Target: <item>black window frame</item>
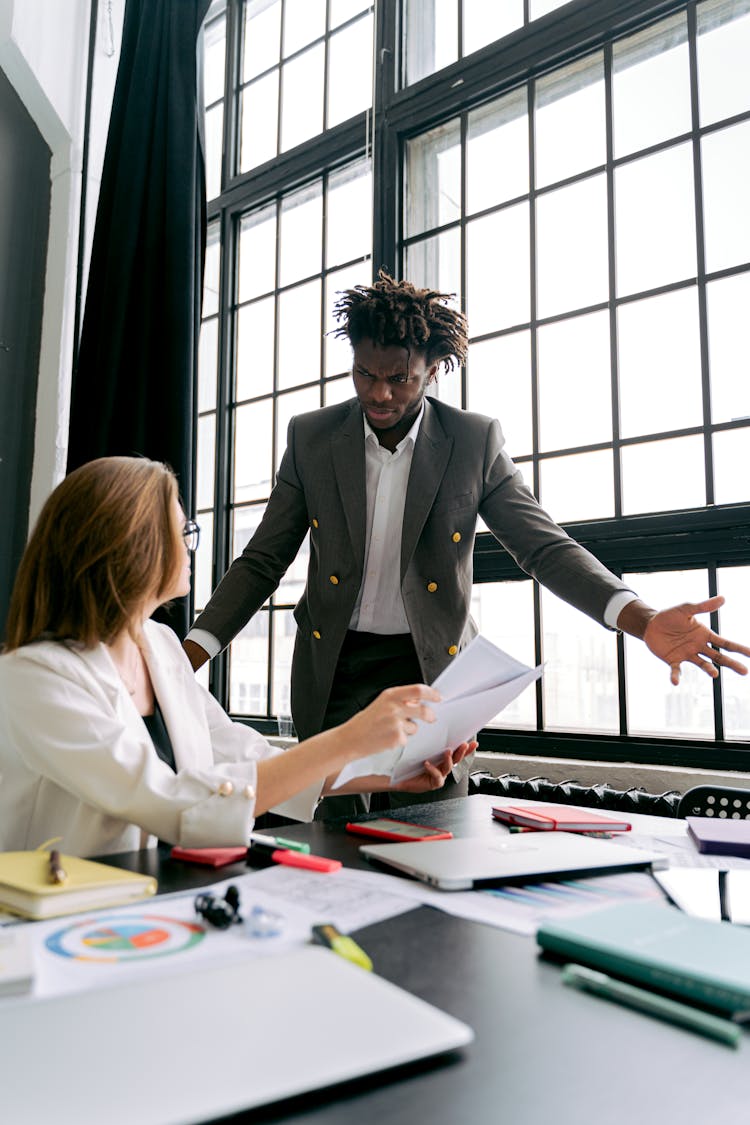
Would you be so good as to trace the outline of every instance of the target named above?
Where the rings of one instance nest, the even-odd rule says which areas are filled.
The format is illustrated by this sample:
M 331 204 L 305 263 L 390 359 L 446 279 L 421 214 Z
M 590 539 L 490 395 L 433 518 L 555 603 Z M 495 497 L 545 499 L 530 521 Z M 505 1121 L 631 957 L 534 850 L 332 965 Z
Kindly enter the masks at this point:
M 554 70 L 677 12 L 686 11 L 694 26 L 697 0 L 576 0 L 410 86 L 403 86 L 399 39 L 403 20 L 403 0 L 381 0 L 375 10 L 375 104 L 372 113 L 362 113 L 245 174 L 232 176 L 237 150 L 239 101 L 234 76 L 239 74 L 242 28 L 242 0 L 226 0 L 227 29 L 224 104 L 224 135 L 221 195 L 208 203 L 208 221 L 219 224 L 222 248 L 219 306 L 219 357 L 216 426 L 215 531 L 212 580 L 214 587 L 231 562 L 231 489 L 233 332 L 231 315 L 235 289 L 236 235 L 241 215 L 366 155 L 372 142 L 374 188 L 373 264 L 402 275 L 404 156 L 407 140 Z M 563 526 L 616 573 L 700 568 L 708 570 L 710 594 L 716 593 L 716 567 L 750 565 L 750 503 L 715 506 L 708 505 L 687 511 L 615 517 Z M 714 704 L 719 738 L 641 738 L 621 732 L 616 735 L 492 729 L 481 732 L 481 749 L 505 753 L 737 770 L 750 768 L 750 743 L 723 739 L 721 687 L 714 681 Z M 476 583 L 527 578 L 491 534 L 478 534 L 474 554 Z M 225 652 L 211 663 L 210 688 L 225 705 L 228 697 L 228 658 Z M 235 716 L 268 733 L 276 730 L 275 718 L 268 716 Z M 619 693 L 622 711 L 625 697 L 623 638 L 618 636 Z M 705 279 L 704 263 L 698 262 L 698 280 Z M 734 428 L 732 421 L 713 429 Z M 723 271 L 729 277 L 742 267 Z

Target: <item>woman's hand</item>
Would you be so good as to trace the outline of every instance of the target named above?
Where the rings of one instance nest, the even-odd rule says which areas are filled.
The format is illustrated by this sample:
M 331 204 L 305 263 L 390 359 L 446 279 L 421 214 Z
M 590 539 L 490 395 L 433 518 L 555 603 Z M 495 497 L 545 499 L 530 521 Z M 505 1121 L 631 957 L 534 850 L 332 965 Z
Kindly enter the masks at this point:
M 390 749 L 401 748 L 406 744 L 407 738 L 417 730 L 416 718 L 433 723 L 435 715 L 424 701 L 440 701 L 440 695 L 434 689 L 423 684 L 387 688 L 367 707 L 342 725 L 338 731 L 345 732 L 351 744 L 350 761 Z
M 469 754 L 476 750 L 478 743 L 473 741 L 462 743 L 452 751 L 446 749 L 442 757 L 436 762 L 425 761 L 421 773 L 396 786 L 389 786 L 395 791 L 411 793 L 421 793 L 439 789 L 443 787 L 453 767 L 457 765 Z

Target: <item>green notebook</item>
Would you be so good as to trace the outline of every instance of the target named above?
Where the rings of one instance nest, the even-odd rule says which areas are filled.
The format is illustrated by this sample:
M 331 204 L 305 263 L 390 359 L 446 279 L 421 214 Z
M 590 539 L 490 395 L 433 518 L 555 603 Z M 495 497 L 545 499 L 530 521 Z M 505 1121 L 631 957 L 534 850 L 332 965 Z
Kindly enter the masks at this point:
M 542 949 L 556 956 L 580 963 L 734 1014 L 750 1011 L 750 929 L 725 922 L 711 921 L 688 915 L 666 904 L 640 902 L 612 906 L 563 921 L 543 924 L 537 932 L 537 940 Z

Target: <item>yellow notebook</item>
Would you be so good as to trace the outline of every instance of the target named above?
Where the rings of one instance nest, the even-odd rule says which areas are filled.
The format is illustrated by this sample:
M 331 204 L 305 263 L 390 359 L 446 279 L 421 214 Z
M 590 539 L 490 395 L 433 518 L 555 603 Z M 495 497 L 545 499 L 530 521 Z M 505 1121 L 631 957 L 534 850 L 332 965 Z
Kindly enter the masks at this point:
M 66 876 L 64 883 L 52 883 L 50 876 L 50 857 L 48 851 L 38 851 L 0 852 L 0 908 L 31 919 L 41 919 L 129 903 L 156 894 L 157 884 L 155 878 L 93 861 L 61 854 L 59 859 Z

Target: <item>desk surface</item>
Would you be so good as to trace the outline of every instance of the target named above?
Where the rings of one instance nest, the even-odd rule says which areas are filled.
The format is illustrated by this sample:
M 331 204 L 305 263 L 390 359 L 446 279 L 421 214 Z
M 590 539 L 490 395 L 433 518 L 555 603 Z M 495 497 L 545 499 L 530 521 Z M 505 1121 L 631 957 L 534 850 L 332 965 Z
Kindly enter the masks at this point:
M 738 1050 L 562 985 L 559 967 L 540 958 L 533 940 L 423 907 L 358 932 L 357 938 L 372 956 L 379 974 L 471 1025 L 477 1040 L 451 1063 L 411 1070 L 386 1083 L 376 1079 L 242 1116 L 240 1120 L 335 1125 L 386 1123 L 390 1125 L 454 1125 L 461 1122 L 578 1125 L 589 1118 L 601 1125 L 696 1123 L 718 1118 L 739 1122 L 748 1120 L 747 1041 Z M 398 818 L 448 827 L 456 836 L 492 835 L 491 807 L 499 798 L 479 795 L 398 811 Z M 107 858 L 111 862 L 158 875 L 161 891 L 195 888 L 248 870 L 241 864 L 214 871 L 169 860 L 164 854 L 142 852 Z M 343 822 L 315 822 L 283 829 L 286 836 L 309 842 L 313 852 L 341 859 L 349 866 L 366 867 L 357 850 L 363 839 L 344 833 Z M 356 1016 L 349 1027 L 328 1028 L 321 1012 L 321 1032 L 329 1035 L 334 1050 L 337 1035 L 352 1035 Z M 671 824 L 658 818 L 643 817 L 643 827 Z

